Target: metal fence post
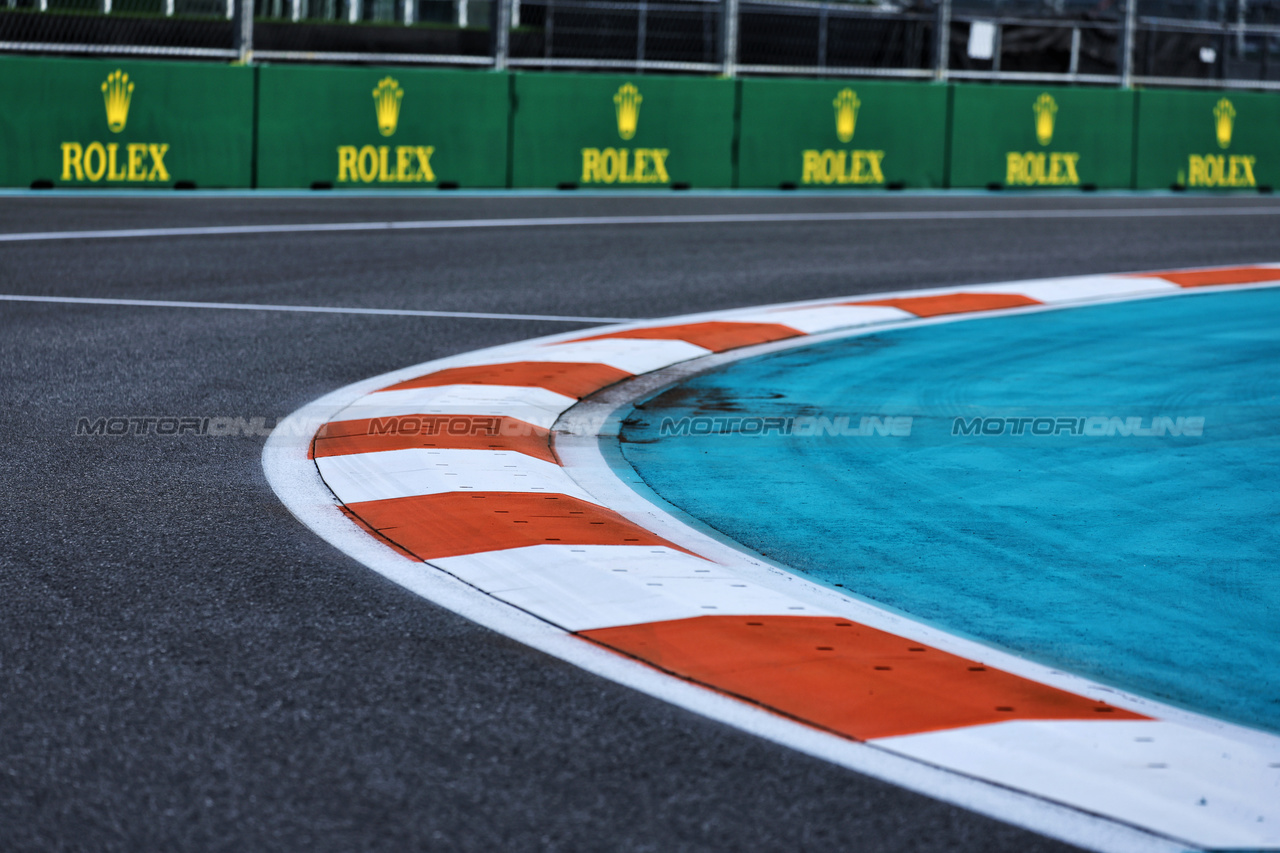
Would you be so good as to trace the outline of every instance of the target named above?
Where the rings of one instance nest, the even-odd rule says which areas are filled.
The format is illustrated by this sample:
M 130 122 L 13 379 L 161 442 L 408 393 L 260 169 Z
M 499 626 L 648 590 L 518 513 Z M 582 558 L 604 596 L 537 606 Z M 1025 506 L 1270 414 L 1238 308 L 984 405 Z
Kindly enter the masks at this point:
M 252 63 L 253 38 L 254 0 L 235 0 L 233 16 L 233 47 L 237 54 L 237 61 L 243 64 L 248 64 Z
M 820 69 L 825 69 L 827 62 L 829 31 L 829 4 L 824 0 L 819 7 L 819 23 L 817 64 Z
M 739 0 L 723 0 L 723 18 L 721 22 L 721 54 L 722 74 L 726 77 L 734 77 L 736 73 L 736 64 L 738 48 Z
M 1132 88 L 1134 51 L 1136 35 L 1137 0 L 1125 0 L 1125 12 L 1121 66 L 1121 88 Z
M 507 66 L 509 52 L 511 20 L 511 0 L 493 0 L 491 7 L 490 23 L 491 31 L 491 56 L 494 70 L 504 70 Z
M 555 29 L 555 13 L 556 9 L 555 0 L 548 0 L 546 7 L 544 23 L 544 58 L 551 58 L 553 54 L 553 48 Z
M 1217 67 L 1219 79 L 1225 79 L 1227 75 L 1226 68 L 1230 47 L 1230 25 L 1226 0 L 1219 0 L 1219 15 L 1222 32 Z
M 935 80 L 941 82 L 946 80 L 948 76 L 951 20 L 951 0 L 939 0 L 937 10 L 934 74 Z
M 1237 27 L 1236 50 L 1236 58 L 1243 61 L 1245 54 L 1246 34 L 1247 0 L 1237 0 Z
M 647 25 L 648 11 L 647 0 L 639 0 L 637 7 L 637 25 L 636 48 L 636 57 L 637 63 L 643 62 L 645 57 L 647 34 Z

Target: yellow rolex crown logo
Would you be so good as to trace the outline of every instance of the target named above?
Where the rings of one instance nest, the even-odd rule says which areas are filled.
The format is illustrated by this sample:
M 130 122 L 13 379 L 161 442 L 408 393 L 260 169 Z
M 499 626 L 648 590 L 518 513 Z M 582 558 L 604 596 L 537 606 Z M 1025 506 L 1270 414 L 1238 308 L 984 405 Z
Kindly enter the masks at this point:
M 395 133 L 397 126 L 401 103 L 404 93 L 396 80 L 389 76 L 380 81 L 372 92 L 378 125 L 381 135 L 388 137 Z
M 103 93 L 108 125 L 111 132 L 118 133 L 122 131 L 126 125 L 134 84 L 123 71 L 118 69 L 109 75 L 100 87 Z
M 637 130 L 640 105 L 643 99 L 636 87 L 629 82 L 621 86 L 613 98 L 615 104 L 618 132 L 621 139 L 628 140 L 633 138 Z
M 839 141 L 846 144 L 851 141 L 855 133 L 857 114 L 861 105 L 854 91 L 848 87 L 838 93 L 833 103 L 835 110 L 836 130 Z
M 1236 111 L 1229 99 L 1223 98 L 1215 106 L 1213 111 L 1215 118 L 1215 122 L 1217 141 L 1220 148 L 1225 149 L 1230 146 L 1233 132 L 1234 119 L 1236 115 Z
M 1055 124 L 1055 118 L 1058 107 L 1053 97 L 1047 93 L 1042 93 L 1033 105 L 1036 118 L 1035 122 L 1036 136 L 1039 144 L 1046 147 L 1052 140 Z

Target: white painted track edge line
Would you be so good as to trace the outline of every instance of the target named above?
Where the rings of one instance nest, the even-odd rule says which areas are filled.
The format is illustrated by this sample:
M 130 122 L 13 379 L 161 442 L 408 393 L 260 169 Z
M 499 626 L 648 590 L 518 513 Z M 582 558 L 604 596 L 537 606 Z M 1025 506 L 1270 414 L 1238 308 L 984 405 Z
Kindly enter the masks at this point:
M 15 232 L 0 234 L 0 242 L 26 242 L 61 240 L 216 236 L 340 232 L 456 230 L 461 229 L 689 224 L 739 224 L 956 220 L 1047 219 L 1233 216 L 1261 216 L 1280 215 L 1280 206 L 1248 206 L 1249 207 L 1055 209 L 950 211 L 910 211 L 799 213 L 717 214 L 549 217 L 486 219 L 235 225 L 69 231 Z
M 755 315 L 764 310 L 779 312 L 776 322 L 785 325 L 785 310 L 843 305 L 850 300 L 876 299 L 880 300 L 949 294 L 997 285 L 1006 287 L 1025 283 L 1032 284 L 1061 280 L 1056 278 L 1040 279 L 1024 279 L 850 295 L 845 297 L 823 298 L 654 318 L 623 318 L 553 315 L 322 306 L 304 306 L 246 303 L 215 303 L 184 301 L 12 294 L 0 294 L 0 301 L 148 307 L 295 312 L 305 313 L 518 320 L 617 324 L 629 327 L 646 327 L 695 322 L 716 317 L 732 321 L 736 315 Z M 1067 278 L 1109 277 L 1118 279 L 1155 275 L 1165 270 L 1141 270 L 1129 272 L 1072 276 Z M 456 354 L 455 358 L 541 341 L 548 343 L 563 342 L 563 336 L 551 336 L 545 339 L 532 339 L 473 352 Z M 1214 288 L 1182 288 L 1171 284 L 1168 296 L 1182 291 L 1207 292 Z M 416 365 L 387 374 L 411 378 Z M 573 335 L 608 331 L 607 327 L 577 330 Z M 1271 286 L 1268 282 L 1254 285 L 1232 285 L 1233 290 Z M 1081 304 L 1103 304 L 1109 297 L 1085 299 Z M 1239 264 L 1197 268 L 1206 270 L 1235 268 Z M 1115 297 L 1118 301 L 1130 298 L 1127 293 Z M 1049 307 L 1064 306 L 1068 303 L 1052 303 Z M 1278 266 L 1261 263 L 1256 266 Z
M 586 323 L 622 323 L 645 322 L 632 318 L 588 317 L 551 315 L 371 308 L 327 306 L 309 306 L 243 303 L 225 303 L 117 298 L 0 294 L 0 301 L 168 308 L 232 310 L 360 315 L 423 317 L 467 319 L 491 319 Z

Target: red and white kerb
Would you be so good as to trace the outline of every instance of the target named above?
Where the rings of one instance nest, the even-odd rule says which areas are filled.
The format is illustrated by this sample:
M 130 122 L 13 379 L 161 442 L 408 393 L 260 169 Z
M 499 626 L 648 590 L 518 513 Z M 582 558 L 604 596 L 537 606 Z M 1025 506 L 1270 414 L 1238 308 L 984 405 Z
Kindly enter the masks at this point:
M 920 641 L 852 620 L 755 582 L 729 560 L 707 558 L 629 519 L 584 489 L 557 456 L 553 428 L 561 415 L 591 393 L 655 370 L 752 345 L 926 318 L 1167 295 L 1185 288 L 1280 283 L 1280 265 L 1136 275 L 1087 276 L 729 311 L 709 317 L 606 328 L 555 342 L 503 348 L 499 361 L 463 358 L 367 394 L 330 419 L 311 441 L 310 459 L 351 520 L 428 571 L 443 570 L 480 591 L 597 645 L 801 724 L 1195 845 L 1217 849 L 1280 847 L 1280 740 L 1261 735 L 1242 742 L 1226 731 L 1137 710 L 1116 693 L 1111 703 L 1067 690 Z

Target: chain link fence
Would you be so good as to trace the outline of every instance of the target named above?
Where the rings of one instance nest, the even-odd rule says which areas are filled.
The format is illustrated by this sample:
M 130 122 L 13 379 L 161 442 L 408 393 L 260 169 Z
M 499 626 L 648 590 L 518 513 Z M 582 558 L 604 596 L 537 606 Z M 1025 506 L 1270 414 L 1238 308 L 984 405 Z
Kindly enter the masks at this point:
M 490 24 L 491 0 L 254 0 L 253 55 L 261 60 L 304 60 L 406 62 L 430 61 L 459 65 L 491 65 Z
M 680 2 L 614 2 L 607 0 L 522 0 L 513 9 L 509 64 L 516 67 L 562 67 L 673 70 L 715 73 L 721 70 L 721 34 L 723 23 L 723 4 L 709 0 L 684 0 Z
M 1244 0 L 1145 0 L 1140 7 L 1135 45 L 1135 72 L 1137 79 L 1155 83 L 1171 81 L 1181 84 L 1218 85 L 1228 81 L 1247 80 L 1280 84 L 1280 4 L 1272 2 L 1261 3 Z
M 0 0 L 0 50 L 8 52 L 27 51 L 53 53 L 174 55 L 209 58 L 235 58 L 232 34 L 233 0 Z
M 768 74 L 851 74 L 897 77 L 932 77 L 937 27 L 937 12 L 927 6 L 877 5 L 807 0 L 753 0 L 741 3 L 739 14 L 738 68 L 745 73 Z
M 240 60 L 405 63 L 490 67 L 666 70 L 713 74 L 832 76 L 1062 82 L 1108 85 L 1174 85 L 1280 89 L 1280 0 L 721 0 L 0 0 L 0 51 L 57 54 L 132 54 Z

